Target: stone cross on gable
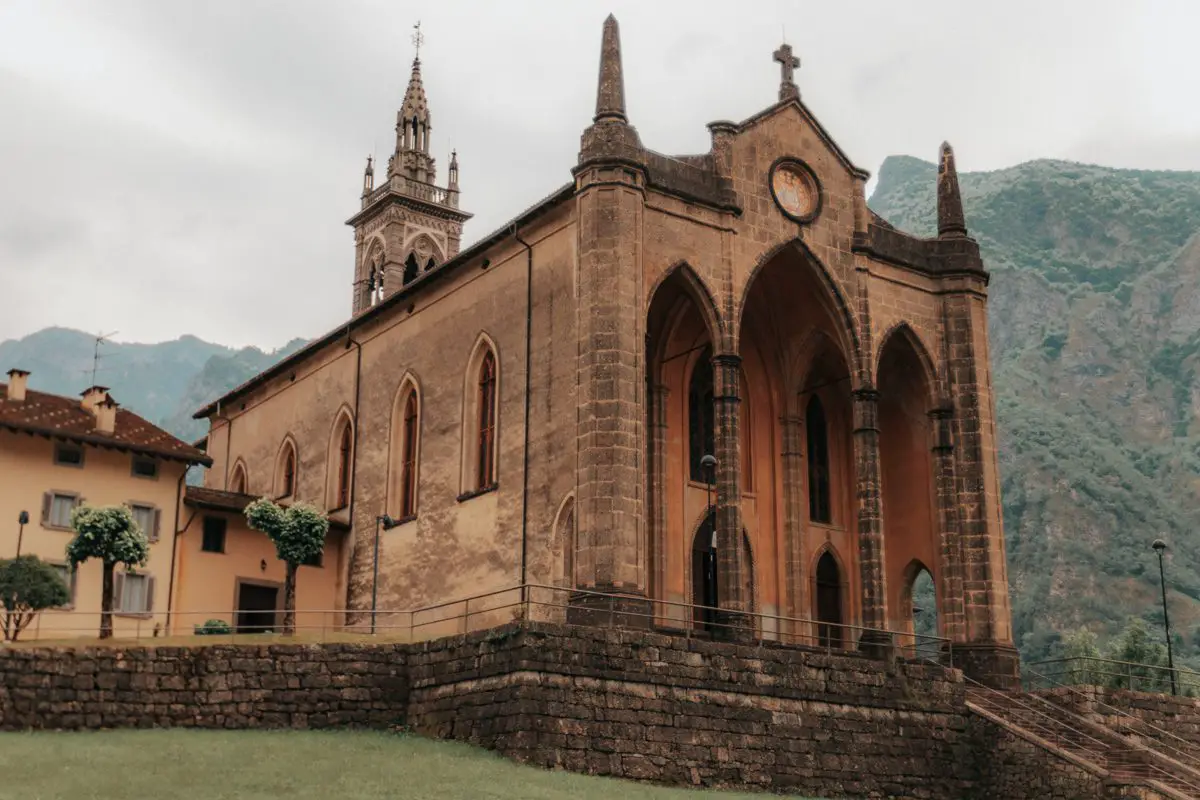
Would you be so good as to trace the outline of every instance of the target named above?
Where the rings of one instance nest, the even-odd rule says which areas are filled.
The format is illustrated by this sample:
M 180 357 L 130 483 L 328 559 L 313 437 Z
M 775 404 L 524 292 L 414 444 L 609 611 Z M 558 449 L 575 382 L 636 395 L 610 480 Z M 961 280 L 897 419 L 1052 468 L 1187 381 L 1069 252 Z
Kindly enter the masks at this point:
M 799 92 L 794 80 L 794 69 L 800 66 L 800 59 L 794 56 L 790 45 L 785 43 L 773 54 L 775 60 L 781 64 L 781 81 L 779 95 L 780 102 L 792 98 L 799 99 Z

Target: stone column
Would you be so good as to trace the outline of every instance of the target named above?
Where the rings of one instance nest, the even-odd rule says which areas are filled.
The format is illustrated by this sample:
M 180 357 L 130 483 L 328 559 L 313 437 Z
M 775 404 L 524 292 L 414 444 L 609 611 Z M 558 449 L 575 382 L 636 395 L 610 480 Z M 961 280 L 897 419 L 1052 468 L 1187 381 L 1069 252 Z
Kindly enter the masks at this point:
M 1019 657 L 1012 639 L 1001 506 L 986 321 L 986 297 L 982 282 L 945 296 L 946 345 L 955 428 L 954 468 L 960 520 L 960 551 L 962 558 L 962 591 L 967 642 L 954 646 L 956 660 L 973 678 L 1001 688 L 1019 687 Z
M 879 451 L 878 392 L 873 389 L 858 389 L 853 391 L 853 436 L 856 473 L 857 526 L 859 553 L 860 578 L 862 591 L 862 623 L 864 627 L 880 629 L 886 628 L 887 618 L 885 582 L 881 474 Z M 879 637 L 864 636 L 860 645 L 880 645 Z
M 813 577 L 808 574 L 803 539 L 805 512 L 804 473 L 805 469 L 804 450 L 805 427 L 803 417 L 787 415 L 781 418 L 782 439 L 783 519 L 786 552 L 785 559 L 786 615 L 797 618 L 806 618 L 812 616 L 809 612 L 808 589 Z M 793 636 L 807 636 L 810 631 L 789 629 Z
M 958 501 L 955 482 L 953 437 L 952 433 L 953 409 L 946 407 L 930 411 L 933 432 L 932 455 L 939 530 L 939 561 L 938 612 L 942 627 L 942 635 L 954 642 L 964 641 L 966 636 L 963 603 L 962 569 L 959 534 Z
M 743 563 L 741 512 L 740 394 L 741 356 L 724 352 L 713 357 L 714 375 L 714 399 L 716 422 L 716 504 L 718 591 L 719 604 L 722 610 L 721 622 L 731 627 L 725 630 L 732 638 L 746 638 L 753 630 L 753 621 L 741 614 L 750 610 L 750 598 L 745 597 L 746 571 L 750 566 Z
M 648 415 L 649 428 L 648 445 L 647 529 L 648 573 L 645 584 L 652 603 L 655 598 L 665 599 L 667 595 L 664 583 L 666 574 L 667 504 L 666 490 L 666 467 L 667 405 L 669 390 L 661 384 L 653 384 L 648 393 L 649 410 Z M 669 614 L 671 607 L 662 606 L 653 609 L 655 614 Z

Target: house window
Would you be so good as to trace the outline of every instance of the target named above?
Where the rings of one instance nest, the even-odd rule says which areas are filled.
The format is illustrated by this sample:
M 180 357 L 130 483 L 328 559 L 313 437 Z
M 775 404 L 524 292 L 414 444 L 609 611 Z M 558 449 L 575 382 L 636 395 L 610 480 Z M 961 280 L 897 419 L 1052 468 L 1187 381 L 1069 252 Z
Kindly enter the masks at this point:
M 227 522 L 223 517 L 207 516 L 203 518 L 203 533 L 201 551 L 215 553 L 225 553 Z
M 61 563 L 52 563 L 51 566 L 67 588 L 69 598 L 66 604 L 58 608 L 71 608 L 74 604 L 76 591 L 76 572 L 70 568 L 69 564 Z
M 152 458 L 141 456 L 134 456 L 132 460 L 132 475 L 137 477 L 148 478 L 157 478 L 158 474 L 158 462 Z
M 494 354 L 489 350 L 484 356 L 480 369 L 478 395 L 478 428 L 479 434 L 477 451 L 477 490 L 491 487 L 495 482 L 496 395 L 496 367 Z
M 349 503 L 351 468 L 352 442 L 352 433 L 350 424 L 347 420 L 342 428 L 339 444 L 337 481 L 335 509 L 345 508 Z
M 131 503 L 130 507 L 134 520 L 150 542 L 157 542 L 159 538 L 158 524 L 160 515 L 157 509 L 152 506 Z
M 401 469 L 401 518 L 410 517 L 416 515 L 416 465 L 418 422 L 418 404 L 417 393 L 414 387 L 409 393 L 405 406 L 403 424 L 403 453 Z
M 82 467 L 84 464 L 84 453 L 82 448 L 76 445 L 63 443 L 55 444 L 54 455 L 54 463 L 63 466 Z
M 691 480 L 703 483 L 715 480 L 715 475 L 710 475 L 701 463 L 704 455 L 715 455 L 715 427 L 714 380 L 711 351 L 707 346 L 694 365 L 689 383 L 688 402 L 689 476 Z
M 116 577 L 115 596 L 119 613 L 130 614 L 148 614 L 152 612 L 153 606 L 154 578 L 147 574 L 118 571 Z
M 47 527 L 66 529 L 71 528 L 71 512 L 80 502 L 78 496 L 74 494 L 58 492 L 48 492 L 43 495 L 42 524 Z
M 807 406 L 806 421 L 808 452 L 809 506 L 811 522 L 832 523 L 832 515 L 828 427 L 825 412 L 819 397 L 814 395 Z
M 301 565 L 319 568 L 323 566 L 323 551 L 320 551 L 313 556 L 303 561 Z

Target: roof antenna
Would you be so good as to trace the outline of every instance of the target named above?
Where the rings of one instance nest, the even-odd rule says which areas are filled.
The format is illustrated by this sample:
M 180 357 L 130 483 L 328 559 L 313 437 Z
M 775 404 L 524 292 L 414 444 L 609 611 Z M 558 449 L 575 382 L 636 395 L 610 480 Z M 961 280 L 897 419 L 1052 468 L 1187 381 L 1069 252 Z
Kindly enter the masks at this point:
M 94 349 L 93 364 L 91 372 L 91 381 L 90 386 L 96 386 L 97 374 L 99 367 L 99 362 L 103 357 L 100 353 L 100 346 L 103 344 L 108 344 L 110 338 L 118 333 L 116 331 L 106 334 L 100 334 L 94 337 Z

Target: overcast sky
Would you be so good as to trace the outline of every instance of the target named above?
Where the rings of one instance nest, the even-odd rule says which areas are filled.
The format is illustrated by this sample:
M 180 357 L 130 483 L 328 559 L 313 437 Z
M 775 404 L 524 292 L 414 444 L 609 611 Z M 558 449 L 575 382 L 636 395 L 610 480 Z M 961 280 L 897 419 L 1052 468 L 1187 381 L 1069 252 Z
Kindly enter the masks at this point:
M 216 0 L 0 0 L 0 340 L 54 324 L 119 334 L 120 341 L 158 341 L 189 333 L 224 344 L 275 347 L 296 336 L 313 337 L 349 316 L 353 242 L 344 220 L 356 212 L 366 154 L 386 160 L 412 60 L 411 28 L 419 17 L 426 40 L 421 53 L 441 182 L 452 146 L 459 150 L 463 208 L 474 213 L 463 244 L 477 240 L 568 179 L 582 132 L 592 115 L 602 20 L 612 10 L 620 20 L 629 116 L 647 146 L 668 153 L 704 152 L 708 144 L 707 121 L 744 118 L 775 101 L 779 72 L 771 57 L 784 32 L 803 63 L 796 76 L 804 100 L 856 163 L 874 173 L 889 153 L 933 159 L 943 138 L 953 142 L 961 170 L 995 169 L 1046 156 L 1128 167 L 1200 170 L 1200 74 L 1193 55 L 1200 3 L 1099 0 L 984 3 L 781 0 L 547 2 Z

